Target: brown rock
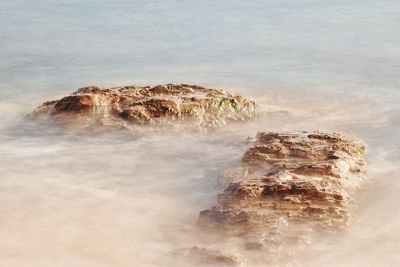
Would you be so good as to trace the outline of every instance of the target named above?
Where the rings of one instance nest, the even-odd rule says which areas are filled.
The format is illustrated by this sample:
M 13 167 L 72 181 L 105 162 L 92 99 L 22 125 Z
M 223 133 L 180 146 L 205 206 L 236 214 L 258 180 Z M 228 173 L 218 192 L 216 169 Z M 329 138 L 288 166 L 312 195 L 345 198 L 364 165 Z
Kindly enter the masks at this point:
M 59 124 L 77 123 L 85 126 L 102 125 L 126 125 L 149 124 L 168 123 L 172 121 L 184 121 L 191 120 L 202 126 L 214 126 L 226 123 L 228 121 L 238 121 L 253 118 L 256 114 L 256 106 L 254 102 L 239 96 L 235 96 L 222 90 L 205 88 L 200 86 L 183 84 L 168 84 L 153 86 L 128 86 L 104 89 L 95 86 L 83 87 L 70 95 L 59 100 L 46 102 L 34 110 L 32 114 L 34 119 L 42 118 L 46 119 L 50 118 Z
M 314 132 L 297 132 L 293 133 L 258 133 L 256 144 L 247 151 L 243 157 L 241 166 L 230 172 L 224 173 L 234 175 L 234 181 L 218 197 L 217 204 L 212 209 L 201 211 L 199 221 L 201 225 L 215 229 L 222 229 L 231 235 L 244 237 L 245 244 L 257 244 L 244 246 L 250 249 L 263 247 L 263 242 L 270 242 L 261 236 L 279 233 L 280 239 L 290 240 L 302 238 L 301 231 L 305 232 L 337 229 L 345 226 L 349 217 L 348 210 L 350 196 L 363 180 L 364 176 L 363 172 L 365 147 L 361 142 L 349 140 L 338 134 Z

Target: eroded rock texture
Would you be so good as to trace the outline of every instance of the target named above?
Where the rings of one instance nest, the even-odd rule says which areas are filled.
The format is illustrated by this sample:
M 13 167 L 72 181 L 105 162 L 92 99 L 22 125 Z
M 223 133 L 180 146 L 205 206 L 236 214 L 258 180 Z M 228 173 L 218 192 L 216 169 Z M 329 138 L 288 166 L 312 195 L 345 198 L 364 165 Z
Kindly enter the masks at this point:
M 349 217 L 348 209 L 351 193 L 359 186 L 363 179 L 364 156 L 365 148 L 361 142 L 348 140 L 338 134 L 314 132 L 297 132 L 293 133 L 258 133 L 256 144 L 247 151 L 243 157 L 241 167 L 222 173 L 222 181 L 233 180 L 218 197 L 217 205 L 211 209 L 200 212 L 199 222 L 204 226 L 210 226 L 214 229 L 220 229 L 232 236 L 243 237 L 244 243 L 244 248 L 249 250 L 266 248 L 271 249 L 275 243 L 294 244 L 307 236 L 312 231 L 335 229 L 345 226 Z
M 237 121 L 249 119 L 256 115 L 256 107 L 255 103 L 240 96 L 236 96 L 219 89 L 211 89 L 194 85 L 178 84 L 167 84 L 155 86 L 128 86 L 104 89 L 95 86 L 85 87 L 78 90 L 70 95 L 59 100 L 46 102 L 34 110 L 32 118 L 51 118 L 56 122 L 61 124 L 68 123 L 77 123 L 87 126 L 96 124 L 105 125 L 137 125 L 163 123 L 170 123 L 175 121 L 194 120 L 199 126 L 214 126 L 222 124 L 228 121 Z

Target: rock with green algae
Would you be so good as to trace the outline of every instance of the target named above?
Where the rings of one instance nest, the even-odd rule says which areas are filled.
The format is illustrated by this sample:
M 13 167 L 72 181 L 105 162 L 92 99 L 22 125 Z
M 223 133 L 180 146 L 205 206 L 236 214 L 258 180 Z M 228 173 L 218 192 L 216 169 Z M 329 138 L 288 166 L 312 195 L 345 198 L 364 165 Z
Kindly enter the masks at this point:
M 70 125 L 93 126 L 97 125 L 110 126 L 150 125 L 159 124 L 169 124 L 181 121 L 190 121 L 202 127 L 213 127 L 233 121 L 241 121 L 251 119 L 257 115 L 257 107 L 255 102 L 240 96 L 234 95 L 223 90 L 206 88 L 201 86 L 182 84 L 168 84 L 153 86 L 125 86 L 105 89 L 94 86 L 81 88 L 70 95 L 57 100 L 45 102 L 34 110 L 31 117 L 35 119 L 49 119 L 59 125 Z

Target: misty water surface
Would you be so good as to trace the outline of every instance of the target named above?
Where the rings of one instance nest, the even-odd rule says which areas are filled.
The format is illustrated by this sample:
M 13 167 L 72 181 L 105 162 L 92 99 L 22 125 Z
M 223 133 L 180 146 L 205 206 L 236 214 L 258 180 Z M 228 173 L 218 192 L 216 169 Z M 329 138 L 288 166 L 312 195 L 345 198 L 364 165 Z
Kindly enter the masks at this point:
M 400 28 L 400 1 L 380 0 L 346 0 L 182 1 L 110 1 L 60 0 L 0 1 L 0 266 L 31 267 L 90 267 L 169 266 L 168 253 L 174 249 L 196 245 L 193 233 L 199 211 L 211 207 L 220 188 L 217 183 L 218 172 L 237 164 L 248 145 L 243 141 L 261 131 L 300 130 L 329 130 L 364 139 L 368 147 L 369 173 L 373 180 L 360 195 L 354 208 L 352 223 L 344 235 L 321 245 L 311 244 L 318 255 L 305 255 L 284 266 L 399 266 L 400 217 L 398 213 L 400 160 Z M 80 87 L 92 84 L 105 87 L 133 84 L 155 84 L 182 82 L 221 88 L 250 97 L 266 109 L 289 110 L 293 116 L 285 118 L 278 117 L 227 126 L 212 133 L 174 132 L 147 134 L 110 133 L 101 135 L 77 135 L 52 128 L 28 124 L 23 117 L 43 101 L 63 96 Z M 233 253 L 241 253 L 237 247 L 224 247 Z

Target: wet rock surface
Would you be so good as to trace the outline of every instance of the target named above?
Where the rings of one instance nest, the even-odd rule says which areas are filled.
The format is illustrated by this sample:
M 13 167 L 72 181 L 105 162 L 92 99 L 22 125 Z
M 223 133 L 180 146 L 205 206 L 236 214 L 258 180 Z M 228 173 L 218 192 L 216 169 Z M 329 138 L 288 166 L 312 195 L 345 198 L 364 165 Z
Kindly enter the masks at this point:
M 347 224 L 349 217 L 349 205 L 352 193 L 359 187 L 365 178 L 364 165 L 365 146 L 360 142 L 347 139 L 339 134 L 315 132 L 296 132 L 292 133 L 259 133 L 255 145 L 248 150 L 243 156 L 241 166 L 222 173 L 220 179 L 224 184 L 228 184 L 223 192 L 217 196 L 217 204 L 211 209 L 200 212 L 199 224 L 206 229 L 212 229 L 226 237 L 235 237 L 241 240 L 244 250 L 265 250 L 274 255 L 289 256 L 291 252 L 290 246 L 300 248 L 309 242 L 309 237 L 318 231 L 328 232 L 343 229 Z M 282 252 L 282 248 L 286 249 L 287 254 Z
M 95 86 L 83 87 L 70 95 L 58 100 L 45 102 L 33 111 L 32 118 L 37 119 L 50 119 L 60 125 L 73 123 L 85 126 L 102 125 L 122 126 L 137 125 L 166 124 L 178 121 L 193 121 L 198 125 L 206 127 L 218 126 L 230 121 L 240 121 L 252 118 L 256 115 L 256 104 L 252 101 L 240 96 L 236 96 L 222 90 L 206 88 L 201 86 L 182 84 L 168 84 L 153 86 L 128 86 L 104 89 Z

